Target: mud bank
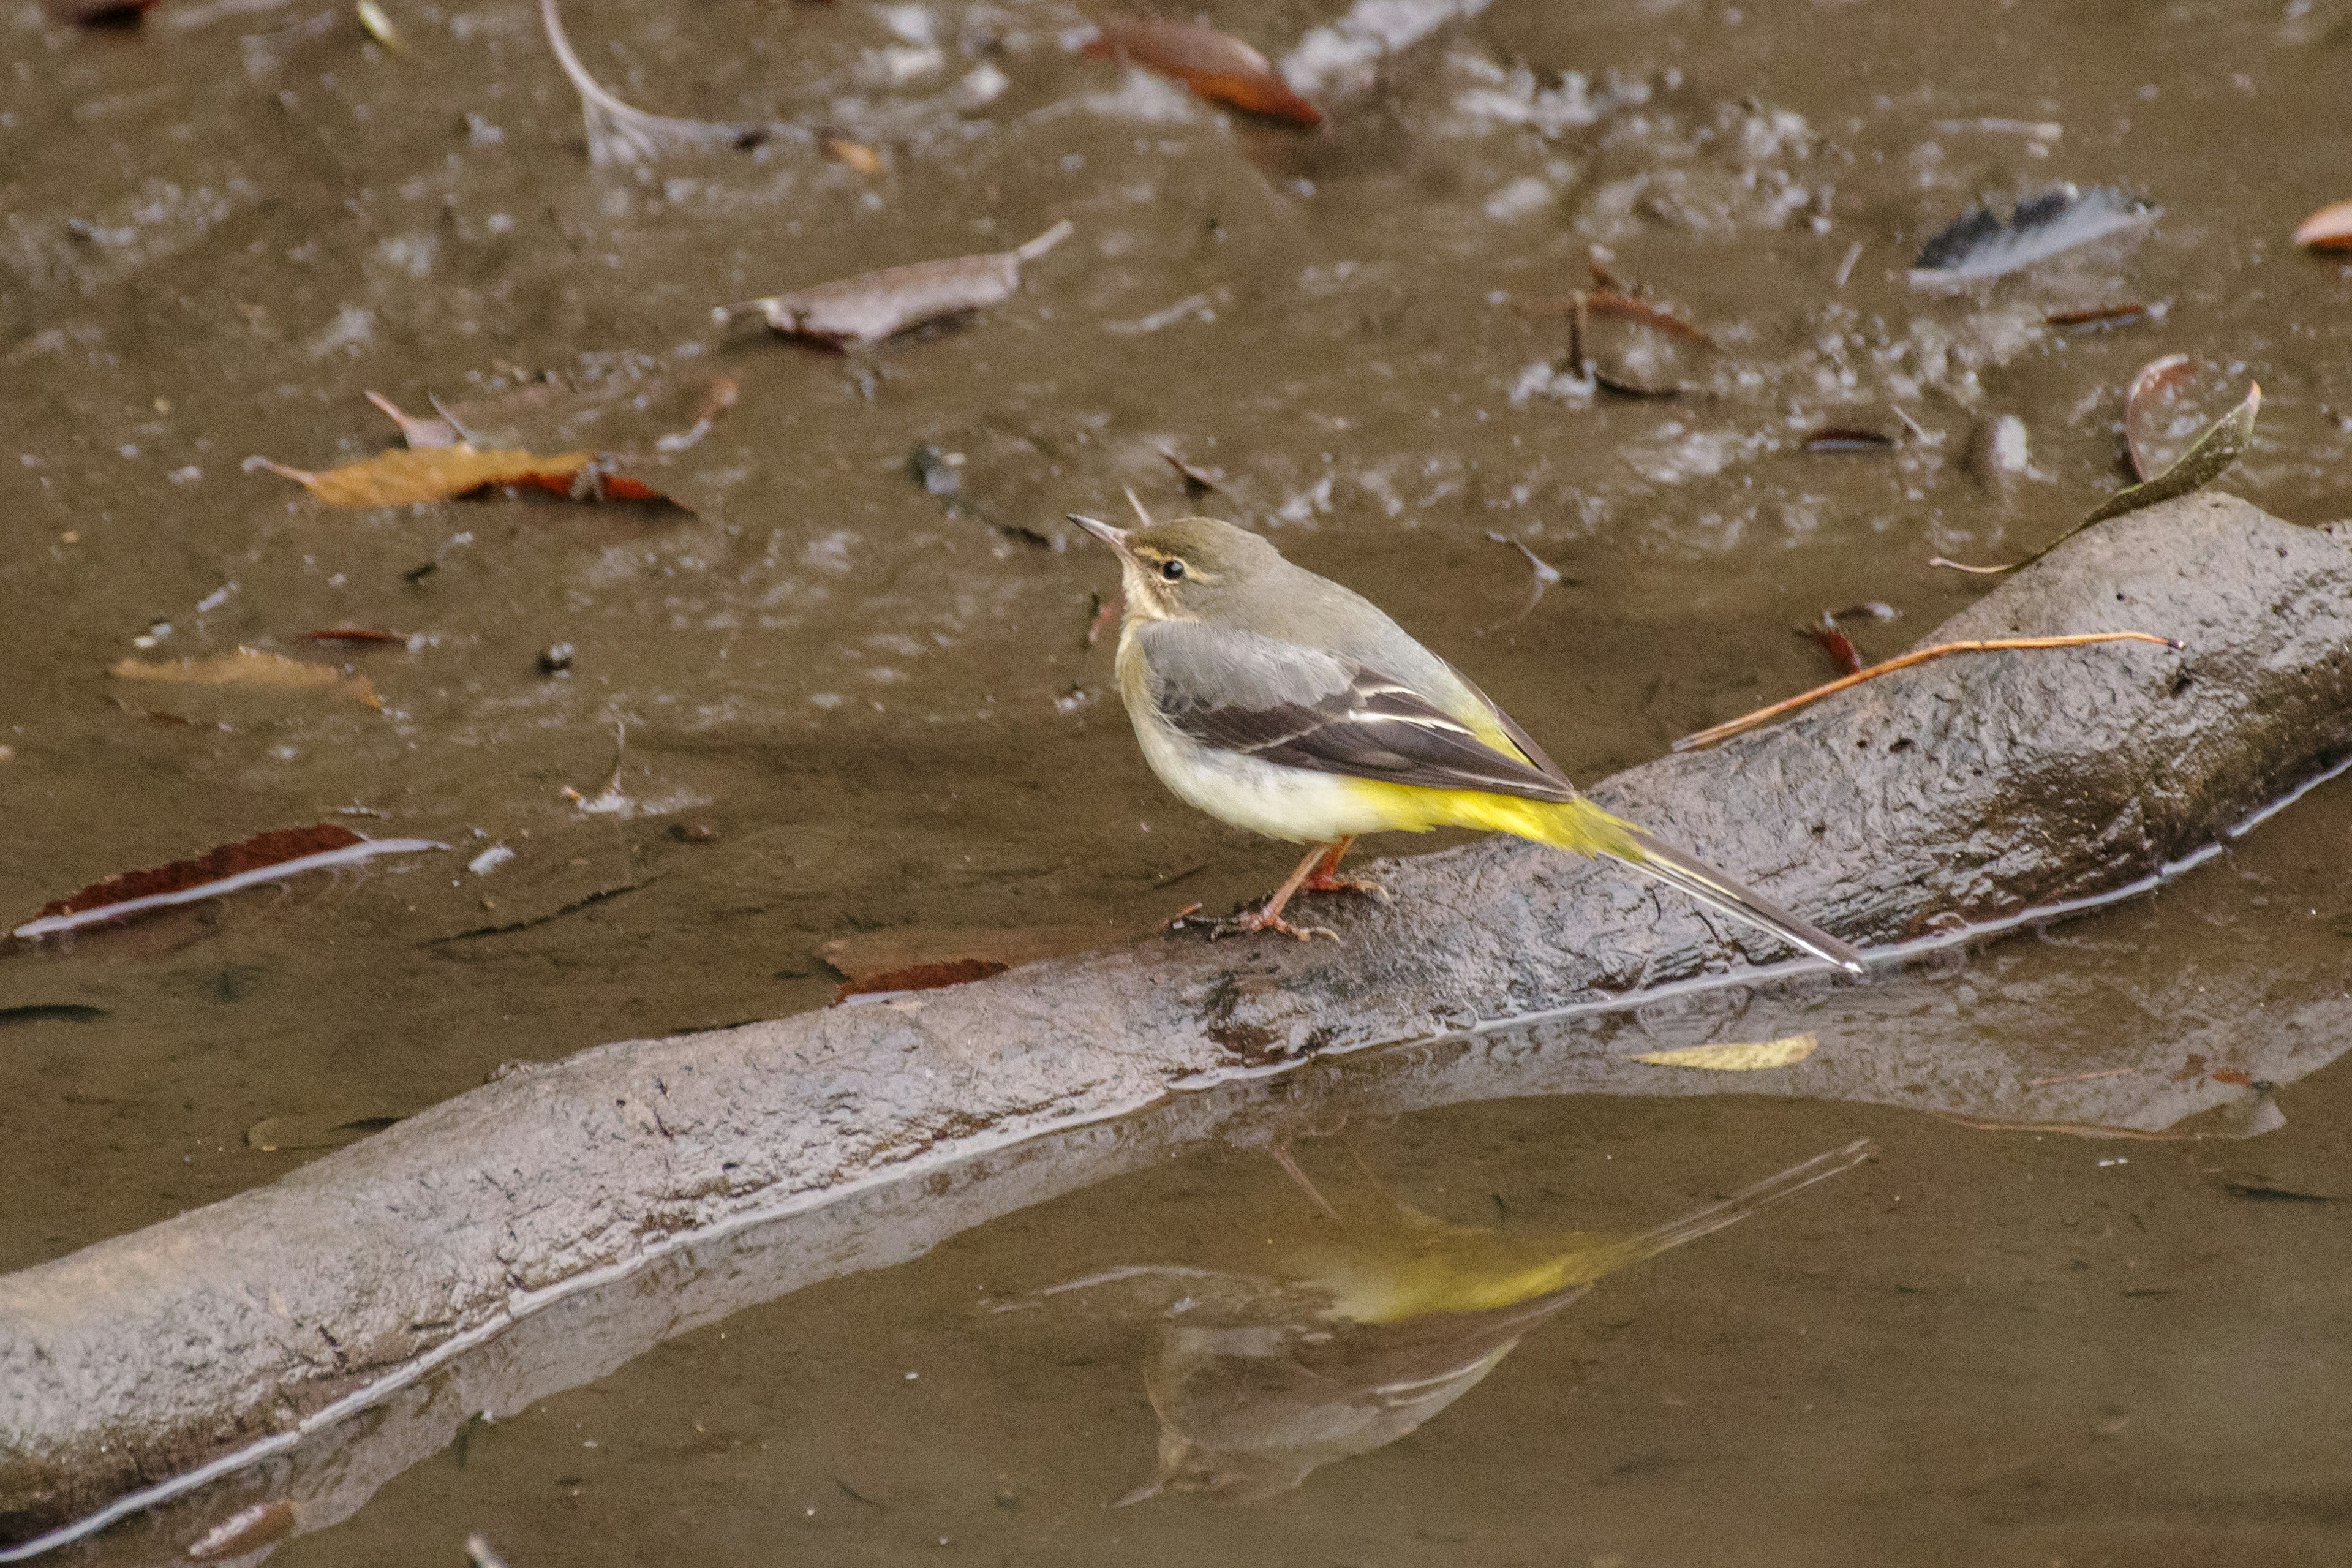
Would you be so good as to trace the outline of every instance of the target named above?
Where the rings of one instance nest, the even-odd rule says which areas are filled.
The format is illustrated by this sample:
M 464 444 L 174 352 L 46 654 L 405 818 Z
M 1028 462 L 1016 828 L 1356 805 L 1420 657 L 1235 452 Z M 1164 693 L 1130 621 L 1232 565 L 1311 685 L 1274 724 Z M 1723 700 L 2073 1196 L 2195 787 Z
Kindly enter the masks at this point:
M 665 1040 L 625 1042 L 511 1074 L 266 1187 L 0 1281 L 0 1541 L 23 1542 L 135 1490 L 325 1421 L 548 1303 L 722 1227 L 823 1205 L 866 1184 L 938 1171 L 994 1146 L 1142 1107 L 1181 1084 L 1538 1012 L 1645 1004 L 1671 985 L 1832 982 L 1622 874 L 1507 842 L 1383 868 L 1396 905 L 1333 909 L 1344 944 L 1156 942 L 947 992 Z M 1884 949 L 2128 889 L 2181 863 L 2352 752 L 2352 564 L 2343 528 L 2300 530 L 2222 496 L 2159 507 L 2088 531 L 1925 639 L 2129 628 L 2180 638 L 2185 653 L 2138 644 L 1948 659 L 1870 684 L 1717 751 L 1664 759 L 1610 779 L 1594 795 L 1855 941 Z M 1940 1110 L 1982 1110 L 1988 1085 L 1954 1074 L 1927 1098 Z M 1893 1069 L 1843 1087 L 1844 1097 L 1918 1105 Z

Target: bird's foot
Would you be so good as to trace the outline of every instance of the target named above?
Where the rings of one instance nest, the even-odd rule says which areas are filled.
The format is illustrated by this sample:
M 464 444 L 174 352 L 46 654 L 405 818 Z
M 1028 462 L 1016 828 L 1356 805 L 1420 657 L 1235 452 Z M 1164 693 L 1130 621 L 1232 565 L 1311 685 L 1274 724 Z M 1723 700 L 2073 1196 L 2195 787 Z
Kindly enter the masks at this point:
M 1272 931 L 1307 942 L 1318 935 L 1339 941 L 1339 932 L 1324 926 L 1300 926 L 1262 908 L 1223 917 L 1204 917 L 1198 913 L 1199 906 L 1193 904 L 1170 921 L 1165 929 L 1171 931 L 1201 931 L 1211 940 Z
M 1310 875 L 1301 883 L 1297 890 L 1303 892 L 1356 892 L 1375 898 L 1383 903 L 1393 903 L 1392 898 L 1384 886 L 1368 879 L 1342 878 L 1319 872 Z

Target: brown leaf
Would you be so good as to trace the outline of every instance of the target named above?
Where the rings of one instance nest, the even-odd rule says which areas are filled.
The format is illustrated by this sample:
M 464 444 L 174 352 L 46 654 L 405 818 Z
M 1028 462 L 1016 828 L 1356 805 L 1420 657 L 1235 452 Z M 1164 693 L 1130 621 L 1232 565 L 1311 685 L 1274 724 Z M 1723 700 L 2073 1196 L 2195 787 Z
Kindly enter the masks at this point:
M 1223 490 L 1225 476 L 1223 470 L 1192 464 L 1171 448 L 1162 447 L 1159 453 L 1177 474 L 1188 495 L 1196 499 L 1207 493 Z
M 832 939 L 818 949 L 823 961 L 846 977 L 835 1000 L 966 984 L 993 975 L 1016 965 L 1102 947 L 1124 940 L 1125 932 L 1101 925 L 1068 925 L 1011 930 L 908 926 Z
M 2332 204 L 2312 215 L 2294 231 L 2294 244 L 2319 250 L 2352 249 L 2352 200 Z
M 203 856 L 153 868 L 117 874 L 92 884 L 67 899 L 52 901 L 10 934 L 19 938 L 38 938 L 103 921 L 115 921 L 155 909 L 205 900 L 309 870 L 357 863 L 378 855 L 446 848 L 446 845 L 420 839 L 368 839 L 338 824 L 321 824 L 308 827 L 265 832 L 248 839 L 213 849 Z
M 1261 52 L 1236 38 L 1195 23 L 1153 18 L 1120 18 L 1102 22 L 1098 34 L 1081 47 L 1086 56 L 1137 65 L 1182 81 L 1194 94 L 1252 112 L 1307 126 L 1318 125 L 1324 118 L 1320 110 L 1294 91 Z
M 2252 1087 L 2253 1080 L 2250 1072 L 2243 1069 L 2222 1069 L 2212 1072 L 2210 1076 L 2213 1081 L 2241 1087 Z
M 296 1523 L 296 1510 L 290 1502 L 278 1500 L 247 1507 L 222 1521 L 187 1549 L 186 1555 L 194 1561 L 205 1562 L 246 1555 L 291 1534 Z
M 774 331 L 845 348 L 877 342 L 925 323 L 1004 301 L 1018 289 L 1022 265 L 1045 255 L 1074 231 L 1066 218 L 1026 244 L 1013 250 L 919 263 L 864 274 L 801 290 L 716 308 L 714 318 L 723 323 L 740 311 L 758 310 Z
M 282 655 L 240 647 L 234 653 L 152 664 L 127 657 L 109 671 L 117 679 L 210 687 L 227 686 L 294 690 L 323 690 L 348 697 L 377 710 L 383 707 L 370 680 L 364 676 L 348 675 L 331 666 L 309 663 Z
M 545 456 L 513 449 L 480 450 L 462 445 L 441 448 L 396 448 L 344 467 L 320 472 L 301 470 L 265 458 L 248 458 L 247 463 L 301 483 L 328 504 L 348 507 L 394 506 L 460 498 L 494 487 L 535 488 L 574 500 L 648 501 L 688 510 L 639 479 L 606 470 L 588 450 Z

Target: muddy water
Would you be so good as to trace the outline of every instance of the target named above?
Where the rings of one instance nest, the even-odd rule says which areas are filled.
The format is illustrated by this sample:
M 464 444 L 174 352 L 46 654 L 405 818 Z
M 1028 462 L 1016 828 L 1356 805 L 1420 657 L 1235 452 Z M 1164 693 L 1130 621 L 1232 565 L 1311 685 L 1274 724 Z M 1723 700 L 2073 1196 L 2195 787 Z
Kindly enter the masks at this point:
M 274 827 L 336 820 L 455 847 L 0 959 L 0 1266 L 19 1267 L 263 1182 L 352 1125 L 478 1083 L 498 1062 L 817 1005 L 835 981 L 816 950 L 832 938 L 905 925 L 1101 925 L 1225 905 L 1278 874 L 1279 853 L 1183 813 L 1145 773 L 1082 633 L 1112 575 L 1060 520 L 1186 503 L 1164 446 L 1227 475 L 1208 504 L 1384 602 L 1510 707 L 1576 776 L 1799 687 L 1823 672 L 1792 624 L 1858 599 L 1906 618 L 1856 632 L 1865 655 L 1892 651 L 1977 590 L 1926 558 L 2002 559 L 2056 533 L 2116 482 L 2120 386 L 2157 354 L 2193 355 L 2219 397 L 2252 376 L 2266 394 L 2252 456 L 2230 483 L 2293 520 L 2352 511 L 2346 268 L 2293 253 L 2284 237 L 2341 195 L 2341 5 L 2073 10 L 1656 5 L 1611 17 L 1508 0 L 1323 85 L 1333 124 L 1312 136 L 1238 123 L 1142 77 L 1068 54 L 1076 11 L 1048 5 L 579 7 L 568 18 L 588 66 L 647 108 L 826 125 L 881 149 L 870 176 L 788 142 L 651 168 L 592 168 L 576 100 L 528 7 L 389 6 L 405 53 L 373 43 L 344 10 L 171 0 L 134 33 L 78 34 L 22 5 L 0 24 L 0 909 Z M 1479 1190 L 1523 1191 L 1563 1138 L 1646 1150 L 1679 1184 L 1568 1187 L 1568 1223 L 1642 1225 L 1866 1131 L 1937 1173 L 1940 1221 L 1904 1237 L 1866 1215 L 1911 1188 L 1891 1160 L 1604 1285 L 1467 1403 L 1276 1504 L 1300 1532 L 1270 1548 L 1263 1516 L 1092 1510 L 1148 1472 L 1150 1419 L 1110 1327 L 1084 1378 L 1050 1333 L 946 1312 L 973 1271 L 999 1285 L 1082 1272 L 1138 1232 L 1253 1205 L 1263 1162 L 1212 1151 L 1090 1194 L 915 1266 L 921 1281 L 851 1279 L 548 1407 L 641 1412 L 558 1465 L 527 1423 L 386 1491 L 341 1543 L 525 1521 L 727 1558 L 810 1508 L 845 1554 L 912 1554 L 939 1534 L 993 1551 L 1480 1554 L 1497 1515 L 1560 1524 L 1559 1477 L 1581 1476 L 1589 1556 L 1673 1561 L 1726 1539 L 1705 1521 L 1768 1508 L 1855 1541 L 2035 1517 L 2066 1460 L 2076 1534 L 2032 1540 L 2147 1560 L 2165 1531 L 2345 1528 L 2334 1429 L 2293 1403 L 2341 1319 L 2284 1312 L 2338 1265 L 2328 1206 L 2224 1201 L 2192 1154 L 2153 1166 L 2185 1196 L 2165 1211 L 2177 1296 L 2131 1300 L 2164 1333 L 2056 1291 L 2038 1320 L 2064 1331 L 2019 1352 L 2016 1291 L 1975 1285 L 1948 1319 L 1905 1295 L 1874 1319 L 1856 1304 L 1878 1273 L 1910 1266 L 2012 1284 L 2064 1246 L 2048 1225 L 2118 1226 L 2090 1149 L 1979 1140 L 1881 1111 L 1542 1103 L 1433 1118 L 1381 1173 L 1431 1205 L 1465 1148 L 1493 1148 Z M 421 409 L 432 395 L 490 440 L 625 453 L 694 515 L 502 500 L 343 512 L 245 471 L 251 454 L 312 468 L 391 443 L 363 389 Z M 905 260 L 1000 247 L 1070 219 L 1016 300 L 964 323 L 854 360 L 716 327 L 711 305 Z M 1974 294 L 1918 294 L 1903 270 L 1924 239 L 1981 195 L 2110 181 L 2162 205 L 2139 240 L 2109 242 Z M 1583 395 L 1558 375 L 1562 322 L 1521 309 L 1609 267 L 1708 325 L 1725 345 L 1721 394 L 1675 401 Z M 417 634 L 413 648 L 343 650 L 388 710 L 278 692 L 233 710 L 109 679 L 116 662 L 239 647 L 320 657 L 310 629 L 361 625 Z M 2342 821 L 2316 796 L 2263 830 L 2264 874 L 2316 913 L 2277 943 L 2282 976 L 2336 963 Z M 2320 1468 L 2228 1486 L 2221 1462 L 2164 1483 L 2127 1445 L 2200 1434 Z M 986 1457 L 1008 1442 L 923 1402 L 1035 1397 L 1028 1478 L 998 1483 Z M 1622 1401 L 1589 1424 L 1566 1391 L 1617 1321 L 1677 1326 L 1617 1352 Z M 790 1442 L 863 1432 L 884 1505 L 866 1515 Z M 1726 1343 L 1717 1325 L 1769 1279 L 1796 1351 Z M 1338 6 L 1213 14 L 1284 55 Z M 2179 1377 L 2163 1348 L 2264 1347 L 2260 1374 Z M 2144 301 L 2162 319 L 2101 333 L 2040 324 L 2053 310 Z M 1983 436 L 2000 415 L 2023 420 L 2031 466 L 1987 472 Z M 1864 424 L 1905 438 L 1882 453 L 1801 447 L 1822 426 Z M 908 468 L 918 445 L 957 456 L 958 491 L 929 494 Z M 1532 607 L 1504 532 L 1566 574 Z M 1807 1426 L 1807 1375 L 1837 1379 L 1852 1421 Z M 2005 1469 L 1983 1435 L 2021 1423 L 2039 1446 Z M 680 451 L 711 379 L 741 395 Z M 2210 960 L 2192 920 L 2163 937 L 2179 966 Z M 2297 1162 L 2330 1159 L 2287 1091 Z M 2165 896 L 2224 898 L 2225 864 Z M 1687 1468 L 1657 1424 L 1705 1427 Z M 2115 1022 L 2087 1012 L 2053 1022 L 2110 1044 Z M 1689 1416 L 1723 1385 L 1759 1404 Z

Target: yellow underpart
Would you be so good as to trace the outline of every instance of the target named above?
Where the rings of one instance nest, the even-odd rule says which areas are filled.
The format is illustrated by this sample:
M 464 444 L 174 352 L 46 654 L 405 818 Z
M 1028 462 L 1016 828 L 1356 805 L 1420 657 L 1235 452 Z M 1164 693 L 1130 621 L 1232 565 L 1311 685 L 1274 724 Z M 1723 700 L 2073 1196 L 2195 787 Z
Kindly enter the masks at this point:
M 1549 802 L 1466 789 L 1443 789 L 1349 778 L 1347 782 L 1348 794 L 1381 815 L 1383 830 L 1420 832 L 1444 826 L 1503 832 L 1566 850 L 1590 855 L 1607 855 L 1638 863 L 1644 858 L 1630 825 L 1582 798 L 1563 802 Z

